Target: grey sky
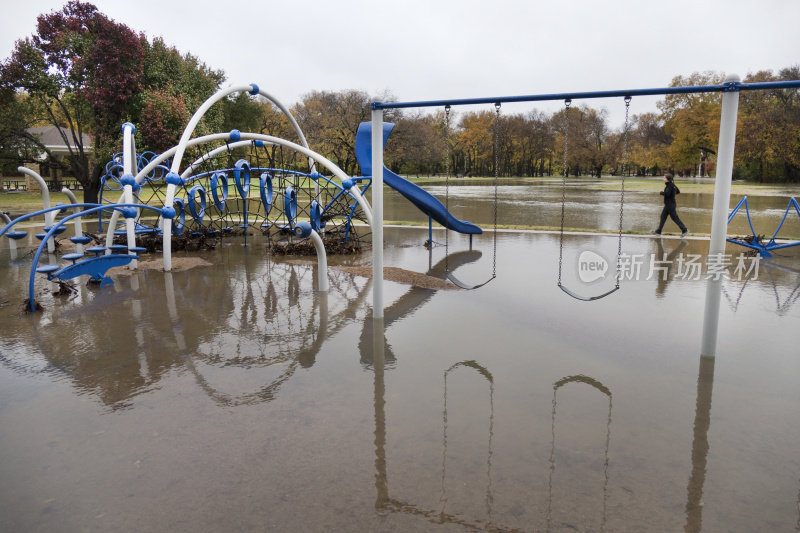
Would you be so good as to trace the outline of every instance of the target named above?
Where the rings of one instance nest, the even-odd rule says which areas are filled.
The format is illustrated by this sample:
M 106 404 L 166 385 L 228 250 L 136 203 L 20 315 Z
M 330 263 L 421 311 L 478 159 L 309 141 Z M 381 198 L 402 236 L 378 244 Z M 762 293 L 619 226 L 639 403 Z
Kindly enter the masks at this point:
M 655 87 L 667 86 L 674 76 L 709 70 L 744 75 L 763 69 L 775 70 L 800 63 L 800 34 L 797 30 L 800 0 L 719 0 L 707 1 L 589 0 L 535 1 L 407 0 L 403 1 L 357 0 L 338 2 L 316 0 L 233 2 L 141 0 L 134 1 L 98 0 L 94 3 L 108 16 L 152 37 L 160 36 L 183 52 L 191 52 L 212 67 L 225 70 L 229 84 L 255 82 L 289 106 L 312 90 L 360 89 L 374 95 L 387 90 L 402 101 Z M 15 41 L 33 33 L 37 14 L 59 9 L 66 2 L 41 0 L 5 1 L 0 22 L 0 53 L 7 58 Z M 587 101 L 592 107 L 607 107 L 613 128 L 621 124 L 625 108 L 620 100 Z M 632 113 L 655 111 L 656 97 L 638 97 L 632 102 Z M 529 111 L 535 104 L 507 104 L 504 112 Z M 551 111 L 561 105 L 537 103 L 534 107 Z

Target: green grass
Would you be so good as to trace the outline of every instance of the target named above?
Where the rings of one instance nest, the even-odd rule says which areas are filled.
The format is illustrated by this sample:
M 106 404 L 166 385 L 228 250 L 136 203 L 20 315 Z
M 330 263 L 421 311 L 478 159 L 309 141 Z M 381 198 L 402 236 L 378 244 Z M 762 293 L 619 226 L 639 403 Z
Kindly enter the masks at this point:
M 31 193 L 21 191 L 17 192 L 0 193 L 0 210 L 6 212 L 10 212 L 12 217 L 38 210 L 43 208 L 41 193 Z M 52 207 L 59 203 L 67 204 L 71 202 L 68 197 L 62 193 L 58 192 L 50 192 L 50 203 Z M 76 197 L 80 203 L 82 200 L 82 191 L 75 191 Z

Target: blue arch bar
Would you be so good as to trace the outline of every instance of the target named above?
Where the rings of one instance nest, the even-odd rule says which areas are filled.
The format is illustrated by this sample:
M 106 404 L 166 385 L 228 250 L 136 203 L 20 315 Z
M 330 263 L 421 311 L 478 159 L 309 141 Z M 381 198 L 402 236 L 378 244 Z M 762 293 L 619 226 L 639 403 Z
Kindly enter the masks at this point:
M 735 82 L 724 83 L 716 85 L 675 87 L 643 89 L 547 94 L 463 99 L 402 102 L 371 102 L 371 109 L 390 109 L 465 105 L 564 100 L 573 100 L 621 97 L 700 93 L 787 89 L 800 88 L 800 80 L 749 83 Z

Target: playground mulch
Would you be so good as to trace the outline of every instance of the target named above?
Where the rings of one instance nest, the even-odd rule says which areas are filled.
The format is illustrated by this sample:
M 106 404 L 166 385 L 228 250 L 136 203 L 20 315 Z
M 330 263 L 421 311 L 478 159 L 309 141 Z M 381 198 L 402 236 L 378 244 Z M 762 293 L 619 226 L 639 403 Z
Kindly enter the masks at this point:
M 180 272 L 192 269 L 198 267 L 212 266 L 212 264 L 204 259 L 197 257 L 172 257 L 172 272 Z M 139 260 L 137 270 L 158 270 L 163 271 L 164 266 L 162 258 L 146 260 Z M 137 271 L 130 270 L 127 268 L 121 268 L 113 272 L 114 276 L 127 276 Z
M 384 267 L 384 279 L 390 281 L 410 285 L 421 288 L 435 290 L 458 290 L 459 288 L 455 285 L 439 278 L 416 272 L 396 267 Z M 330 266 L 332 268 L 359 276 L 370 278 L 372 277 L 372 266 L 343 266 Z

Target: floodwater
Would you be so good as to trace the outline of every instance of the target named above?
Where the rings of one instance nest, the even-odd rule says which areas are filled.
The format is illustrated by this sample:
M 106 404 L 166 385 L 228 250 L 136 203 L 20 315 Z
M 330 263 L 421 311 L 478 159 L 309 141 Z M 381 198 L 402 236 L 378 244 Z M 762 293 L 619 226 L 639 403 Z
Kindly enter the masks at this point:
M 562 186 L 560 178 L 535 180 L 501 180 L 498 190 L 498 224 L 547 227 L 560 227 Z M 616 231 L 619 227 L 620 195 L 619 180 L 584 178 L 568 180 L 565 207 L 565 227 Z M 488 228 L 493 222 L 493 190 L 490 180 L 477 179 L 463 180 L 451 179 L 448 204 L 457 217 Z M 637 192 L 627 190 L 625 194 L 623 225 L 624 231 L 649 232 L 657 228 L 664 200 L 657 191 Z M 777 228 L 792 196 L 800 197 L 800 187 L 786 186 L 785 195 L 771 196 L 749 196 L 748 201 L 755 230 L 761 235 L 771 236 Z M 677 196 L 678 214 L 691 232 L 710 234 L 713 194 L 689 193 L 688 189 Z M 395 191 L 387 189 L 385 195 L 384 219 L 389 220 L 427 222 L 427 217 Z M 729 225 L 729 235 L 748 235 L 752 234 L 743 207 Z M 800 236 L 800 221 L 793 209 L 780 235 Z M 448 194 L 444 183 L 439 182 L 422 187 L 445 203 Z M 678 226 L 668 218 L 663 233 L 680 233 Z M 731 209 L 743 197 L 735 192 L 731 197 Z M 657 184 L 661 182 L 660 178 L 652 181 Z
M 256 238 L 246 248 L 236 239 L 198 254 L 213 265 L 180 272 L 117 273 L 112 287 L 86 288 L 71 296 L 53 296 L 43 280 L 36 288 L 45 311 L 31 316 L 18 312 L 27 291 L 29 257 L 10 261 L 8 248 L 0 252 L 0 531 L 194 531 L 800 531 L 800 359 L 797 344 L 800 316 L 800 253 L 788 249 L 745 279 L 723 279 L 716 358 L 699 354 L 707 280 L 681 277 L 682 258 L 706 253 L 708 241 L 627 237 L 621 242 L 624 256 L 644 258 L 643 275 L 621 280 L 620 290 L 594 303 L 574 300 L 558 289 L 559 236 L 505 231 L 497 234 L 497 277 L 480 289 L 438 292 L 387 282 L 384 330 L 371 317 L 371 281 L 331 269 L 328 297 L 316 293 L 314 265 L 272 260 Z M 387 229 L 386 265 L 442 275 L 446 248 L 425 249 L 426 229 Z M 618 239 L 606 235 L 565 236 L 561 280 L 575 292 L 598 294 L 613 285 L 611 277 L 583 284 L 576 258 L 587 249 L 615 264 Z M 478 236 L 470 252 L 466 239 L 450 235 L 448 266 L 466 283 L 484 282 L 492 273 L 493 234 Z M 648 277 L 653 255 L 666 269 Z M 344 262 L 369 263 L 369 255 Z

